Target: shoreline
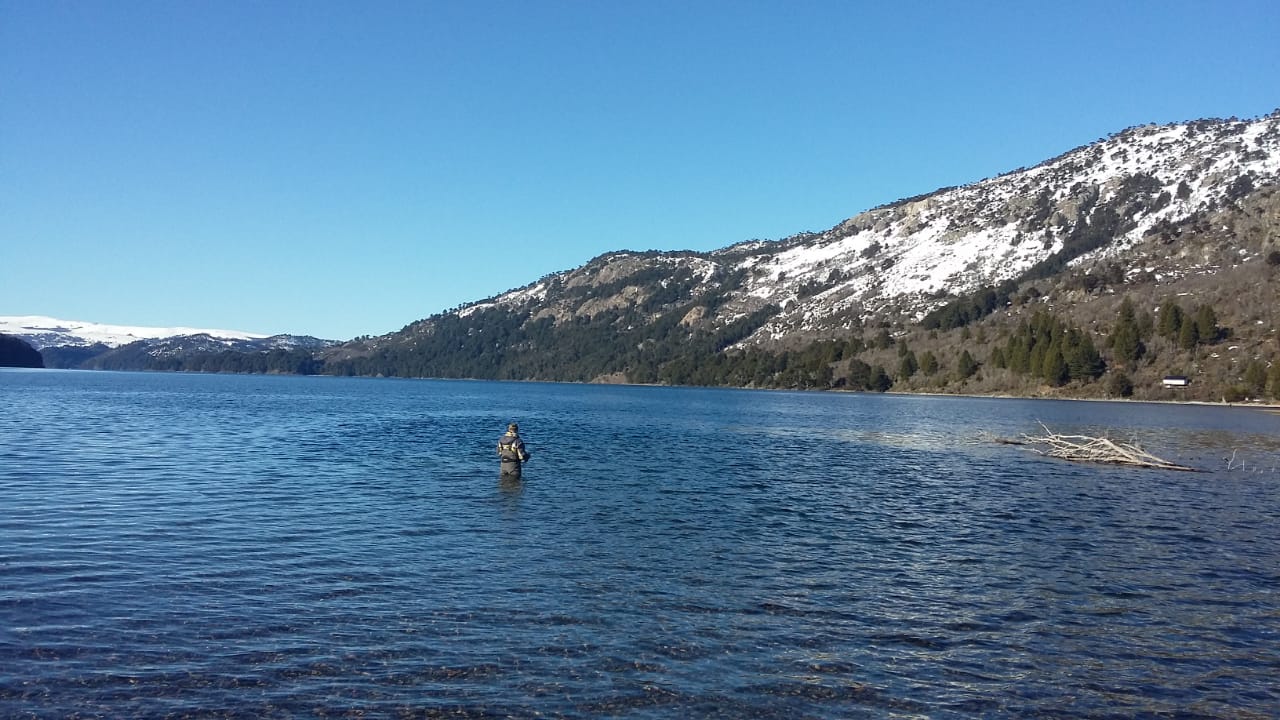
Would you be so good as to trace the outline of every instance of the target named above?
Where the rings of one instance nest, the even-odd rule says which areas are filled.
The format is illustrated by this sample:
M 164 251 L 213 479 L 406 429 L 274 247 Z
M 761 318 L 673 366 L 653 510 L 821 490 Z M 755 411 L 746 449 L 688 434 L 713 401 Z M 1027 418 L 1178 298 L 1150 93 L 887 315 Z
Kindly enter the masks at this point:
M 908 396 L 981 398 L 1017 400 L 1039 400 L 1104 403 L 1153 404 L 1226 408 L 1259 410 L 1272 413 L 1280 414 L 1280 403 L 1232 403 L 1196 400 L 1175 400 L 1112 398 L 1053 397 L 996 393 L 988 394 L 958 393 L 934 393 L 896 392 L 891 390 L 881 394 L 889 395 Z M 859 393 L 864 391 L 849 391 L 831 390 L 831 392 L 840 392 Z
M 337 378 L 356 378 L 376 380 L 436 380 L 470 382 L 536 383 L 663 388 L 691 388 L 783 392 L 888 395 L 903 397 L 920 397 L 1063 401 L 1074 402 L 1156 404 L 1257 410 L 1273 414 L 1280 414 L 1280 402 L 1256 403 L 1231 403 L 1218 401 L 1111 398 L 1094 398 L 983 393 L 911 392 L 889 390 L 881 393 L 865 390 L 849 390 L 837 388 L 763 388 L 744 386 L 693 385 L 673 385 L 657 383 L 646 383 L 512 379 L 460 378 L 440 377 L 352 376 L 323 374 L 305 375 L 293 373 L 209 373 L 197 371 L 139 370 L 105 370 L 74 368 L 0 368 L 0 370 L 14 370 L 68 372 L 128 372 L 185 374 L 274 376 Z

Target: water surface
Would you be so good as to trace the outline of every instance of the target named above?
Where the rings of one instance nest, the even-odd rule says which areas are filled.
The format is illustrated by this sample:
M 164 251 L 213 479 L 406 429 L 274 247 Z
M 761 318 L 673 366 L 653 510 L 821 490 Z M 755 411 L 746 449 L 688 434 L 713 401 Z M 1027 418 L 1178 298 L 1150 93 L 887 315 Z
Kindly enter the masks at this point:
M 1255 411 L 1211 407 L 474 382 L 4 370 L 0 388 L 0 717 L 326 716 L 575 717 L 1268 717 L 1280 715 L 1280 473 L 1280 418 Z M 989 439 L 1041 432 L 1040 421 L 1060 433 L 1109 434 L 1206 471 L 1185 473 L 1066 463 Z M 533 456 L 520 483 L 500 483 L 493 447 L 508 421 L 518 421 Z

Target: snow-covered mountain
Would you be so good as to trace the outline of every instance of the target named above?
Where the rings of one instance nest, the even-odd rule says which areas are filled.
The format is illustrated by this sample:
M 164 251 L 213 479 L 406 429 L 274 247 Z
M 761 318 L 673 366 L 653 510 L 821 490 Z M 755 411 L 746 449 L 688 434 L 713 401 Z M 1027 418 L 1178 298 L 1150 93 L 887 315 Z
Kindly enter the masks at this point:
M 71 352 L 62 366 L 240 372 L 273 372 L 775 386 L 883 387 L 899 349 L 919 348 L 945 369 L 906 387 L 966 388 L 977 362 L 989 363 L 984 392 L 1027 387 L 1001 365 L 1002 346 L 1040 308 L 1106 353 L 1121 300 L 1136 304 L 1153 349 L 1141 359 L 1103 358 L 1141 383 L 1166 372 L 1208 378 L 1203 395 L 1257 385 L 1255 376 L 1280 362 L 1274 351 L 1280 319 L 1280 116 L 1280 111 L 1255 120 L 1209 120 L 1131 128 L 1039 164 L 960 187 L 946 188 L 867 210 L 827 230 L 774 241 L 748 241 L 711 252 L 618 250 L 502 294 L 414 322 L 396 333 L 339 344 L 312 339 L 179 329 L 115 328 L 95 334 L 54 319 L 0 318 L 0 329 L 47 349 L 52 343 L 131 342 L 88 360 Z M 1149 326 L 1160 307 L 1173 299 L 1186 305 L 1177 312 L 1213 311 L 1204 332 L 1231 343 L 1203 352 L 1199 341 L 1151 337 Z M 805 357 L 807 369 L 793 372 L 784 353 Z M 264 357 L 230 357 L 272 348 L 292 351 Z M 865 381 L 868 368 L 881 370 L 875 382 Z M 1241 374 L 1254 366 L 1249 383 Z
M 183 336 L 201 335 L 226 341 L 264 339 L 267 335 L 225 330 L 201 329 L 182 327 L 152 327 L 115 325 L 80 321 L 62 320 L 44 316 L 0 316 L 0 333 L 19 337 L 38 350 L 48 347 L 88 347 L 99 345 L 113 348 L 141 340 L 153 340 Z
M 1211 305 L 1235 335 L 1227 353 L 1250 352 L 1248 359 L 1215 352 L 1206 361 L 1168 347 L 1160 366 L 1142 372 L 1190 372 L 1183 363 L 1217 362 L 1222 383 L 1250 362 L 1261 361 L 1274 336 L 1273 308 L 1280 305 L 1280 116 L 1280 111 L 1254 120 L 1209 120 L 1131 128 L 1030 167 L 960 187 L 946 188 L 865 211 L 822 233 L 806 233 L 776 241 L 749 241 L 711 252 L 618 250 L 508 292 L 412 323 L 397 333 L 348 343 L 323 352 L 327 373 L 598 381 L 769 384 L 784 374 L 767 356 L 828 340 L 846 346 L 810 375 L 851 370 L 835 359 L 887 331 L 917 347 L 935 346 L 938 359 L 955 364 L 961 327 L 1000 310 L 990 330 L 997 338 L 1011 333 L 1031 301 L 1086 329 L 1102 348 L 1121 297 L 1130 297 L 1148 315 L 1167 299 L 1182 298 L 1189 308 Z M 985 359 L 994 350 L 993 337 L 983 332 L 972 349 Z M 864 357 L 890 368 L 898 359 L 872 351 Z M 950 341 L 937 333 L 956 329 Z
M 627 277 L 648 277 L 656 267 L 693 278 L 685 297 L 723 289 L 730 295 L 703 319 L 730 322 L 770 304 L 782 309 L 747 342 L 775 340 L 799 333 L 823 335 L 888 311 L 919 318 L 949 298 L 1023 277 L 1044 263 L 1044 273 L 1067 266 L 1082 267 L 1110 258 L 1120 259 L 1126 273 L 1186 274 L 1198 268 L 1182 259 L 1152 267 L 1133 252 L 1142 241 L 1206 219 L 1214 212 L 1233 207 L 1257 189 L 1276 185 L 1280 177 L 1280 111 L 1254 121 L 1216 120 L 1132 128 L 1040 164 L 966 186 L 940 190 L 866 211 L 823 233 L 801 235 L 778 242 L 751 241 L 710 253 L 611 253 L 579 267 L 460 310 L 465 314 L 496 305 L 514 309 L 534 305 L 536 317 L 550 316 L 560 322 L 642 302 L 657 289 L 645 281 L 629 283 Z M 615 293 L 564 292 L 582 286 L 618 286 Z
M 18 337 L 42 353 L 47 367 L 69 368 L 114 366 L 123 369 L 145 369 L 152 360 L 224 353 L 261 353 L 275 350 L 313 352 L 335 345 L 336 341 L 284 334 L 269 336 L 241 331 L 171 327 L 122 326 L 88 322 L 63 320 L 41 316 L 0 316 L 0 334 Z

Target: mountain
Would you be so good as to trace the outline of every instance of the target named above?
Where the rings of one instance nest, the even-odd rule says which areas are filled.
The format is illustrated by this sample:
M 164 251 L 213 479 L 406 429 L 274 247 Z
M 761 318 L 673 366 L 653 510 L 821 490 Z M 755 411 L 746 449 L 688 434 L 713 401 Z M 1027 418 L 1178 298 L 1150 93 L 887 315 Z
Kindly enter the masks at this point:
M 508 292 L 411 323 L 398 332 L 338 344 L 314 339 L 227 337 L 215 331 L 174 332 L 112 347 L 50 349 L 31 332 L 70 332 L 61 321 L 34 322 L 10 332 L 41 346 L 48 365 L 56 352 L 92 354 L 77 366 L 106 368 L 717 385 L 1039 396 L 1203 400 L 1280 399 L 1280 144 L 1279 110 L 1263 118 L 1211 120 L 1130 128 L 1027 168 L 959 187 L 944 188 L 862 212 L 827 230 L 774 241 L 752 240 L 711 252 L 618 250 Z M 1165 385 L 1165 376 L 1186 377 L 1186 383 Z
M 0 367 L 40 368 L 44 367 L 43 361 L 39 353 L 30 345 L 21 339 L 0 333 Z
M 87 322 L 62 320 L 41 316 L 1 316 L 0 332 L 22 339 L 41 352 L 47 367 L 64 368 L 121 369 L 178 369 L 169 366 L 188 357 L 227 354 L 292 355 L 300 352 L 306 356 L 337 343 L 330 340 L 284 334 L 271 336 L 237 331 L 174 327 L 166 328 L 112 325 Z
M 207 332 L 185 335 L 140 340 L 104 351 L 82 361 L 76 366 L 84 369 L 264 373 L 315 374 L 321 369 L 315 358 L 315 353 L 338 343 L 309 336 L 279 335 L 265 337 L 233 338 L 213 336 Z M 47 349 L 42 352 L 49 358 Z
M 161 328 L 155 327 L 126 326 L 57 319 L 43 316 L 0 316 L 0 332 L 23 338 L 38 350 L 48 347 L 88 347 L 99 345 L 111 348 L 142 340 L 150 340 L 189 335 L 203 335 L 231 340 L 265 339 L 265 335 L 234 331 L 199 329 L 180 327 Z
M 398 332 L 325 350 L 326 372 L 486 378 L 865 388 L 919 391 L 1102 395 L 1136 382 L 1138 397 L 1164 397 L 1163 374 L 1195 375 L 1186 397 L 1234 394 L 1257 397 L 1257 367 L 1270 372 L 1280 357 L 1275 338 L 1276 268 L 1280 263 L 1280 111 L 1256 120 L 1211 120 L 1131 128 L 1039 164 L 965 186 L 946 188 L 863 212 L 822 233 L 803 233 L 780 241 L 750 241 L 712 252 L 615 251 L 512 291 L 413 323 Z M 1034 345 L 1038 333 L 1041 347 L 1036 363 L 1075 352 L 1099 354 L 1088 375 L 1048 376 L 1040 367 L 1023 371 L 1018 342 Z M 1161 308 L 1188 318 L 1204 307 L 1216 316 L 1194 343 L 1153 333 Z M 1115 356 L 1112 334 L 1137 323 L 1144 350 L 1137 358 Z M 940 370 L 918 378 L 907 353 L 929 352 Z M 1075 340 L 1071 348 L 1048 347 L 1053 331 Z M 1121 328 L 1116 321 L 1127 297 L 1134 316 Z M 1002 367 L 1014 352 L 1016 367 Z

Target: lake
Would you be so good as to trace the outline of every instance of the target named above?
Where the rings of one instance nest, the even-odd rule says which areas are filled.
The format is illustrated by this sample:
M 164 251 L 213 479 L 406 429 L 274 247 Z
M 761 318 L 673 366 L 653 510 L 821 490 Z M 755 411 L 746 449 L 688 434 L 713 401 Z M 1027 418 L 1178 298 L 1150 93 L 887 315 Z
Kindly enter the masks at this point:
M 1249 408 L 490 382 L 0 370 L 0 717 L 572 717 L 683 718 L 1016 717 L 1276 717 L 1280 704 L 1280 417 Z M 991 440 L 1043 433 L 1041 421 L 1056 433 L 1106 434 L 1205 471 L 1193 473 L 1071 463 Z M 500 481 L 494 445 L 509 421 L 518 421 L 531 454 L 522 482 Z

